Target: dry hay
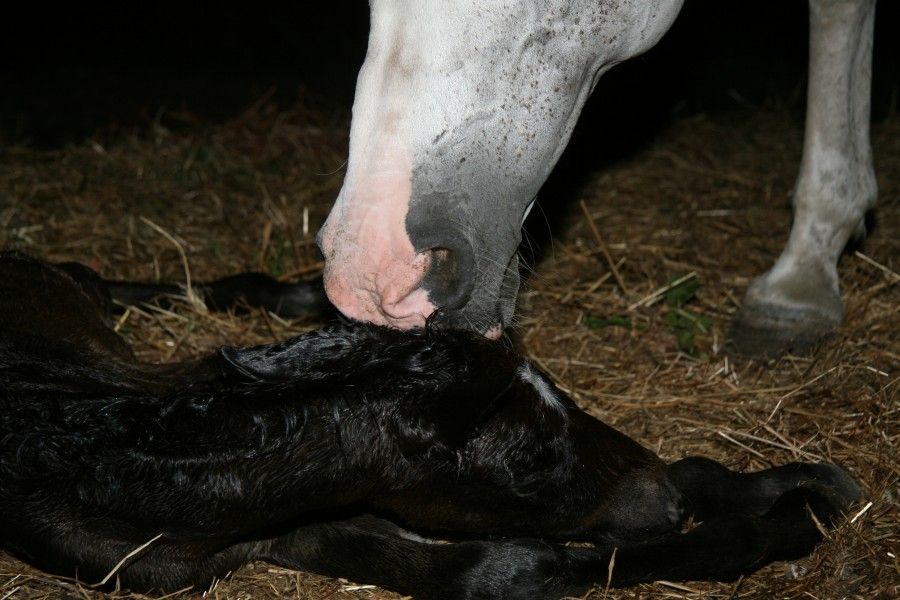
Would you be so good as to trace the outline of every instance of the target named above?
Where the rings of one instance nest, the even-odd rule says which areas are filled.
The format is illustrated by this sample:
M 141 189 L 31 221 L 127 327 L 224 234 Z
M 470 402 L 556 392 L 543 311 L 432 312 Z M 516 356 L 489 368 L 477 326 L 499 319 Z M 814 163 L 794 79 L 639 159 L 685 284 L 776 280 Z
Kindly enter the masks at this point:
M 789 357 L 765 363 L 726 357 L 720 352 L 728 324 L 751 277 L 763 271 L 784 245 L 790 217 L 788 197 L 799 155 L 800 128 L 784 113 L 740 113 L 676 121 L 645 149 L 598 172 L 580 190 L 554 233 L 553 246 L 524 287 L 515 337 L 525 350 L 591 413 L 642 441 L 668 459 L 702 453 L 737 469 L 757 469 L 794 460 L 834 460 L 847 466 L 864 484 L 864 501 L 854 509 L 856 520 L 843 524 L 809 559 L 774 565 L 733 584 L 654 584 L 626 590 L 594 591 L 588 598 L 820 598 L 893 598 L 898 596 L 898 531 L 900 328 L 898 272 L 900 173 L 900 118 L 876 125 L 874 139 L 880 187 L 879 225 L 860 253 L 845 255 L 840 266 L 848 315 L 846 326 L 810 358 Z M 195 281 L 249 269 L 262 269 L 282 278 L 313 276 L 320 267 L 312 239 L 340 185 L 347 130 L 344 115 L 328 119 L 302 105 L 283 113 L 262 101 L 231 122 L 214 126 L 185 120 L 178 134 L 158 126 L 138 135 L 96 139 L 50 153 L 13 147 L 0 160 L 0 247 L 18 247 L 51 260 L 82 260 L 112 278 L 185 280 L 182 251 Z M 284 338 L 316 324 L 286 321 L 257 312 L 241 316 L 212 314 L 186 302 L 168 311 L 132 311 L 118 324 L 143 360 L 166 361 L 196 356 L 220 344 L 250 344 Z M 378 589 L 255 563 L 216 584 L 208 595 L 217 598 L 398 598 Z M 45 575 L 0 554 L 0 600 L 27 598 L 105 598 L 85 585 Z M 670 304 L 651 295 L 681 274 L 700 286 Z M 675 332 L 682 331 L 681 352 Z

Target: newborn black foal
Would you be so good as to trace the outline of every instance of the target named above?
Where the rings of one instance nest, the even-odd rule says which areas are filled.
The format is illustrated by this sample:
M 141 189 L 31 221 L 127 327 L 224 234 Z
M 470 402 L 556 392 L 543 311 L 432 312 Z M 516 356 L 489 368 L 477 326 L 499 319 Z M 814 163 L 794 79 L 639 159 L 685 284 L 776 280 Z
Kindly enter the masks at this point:
M 459 331 L 395 331 L 363 325 L 332 327 L 277 344 L 251 348 L 224 348 L 201 360 L 169 365 L 138 364 L 125 342 L 107 326 L 110 286 L 86 268 L 55 267 L 17 253 L 0 256 L 0 543 L 33 564 L 92 584 L 105 579 L 131 589 L 175 590 L 193 584 L 204 590 L 212 580 L 252 559 L 378 584 L 421 598 L 550 598 L 580 594 L 596 582 L 605 584 L 614 551 L 613 586 L 660 579 L 732 579 L 774 560 L 804 556 L 822 537 L 809 511 L 823 524 L 833 523 L 859 493 L 847 473 L 830 464 L 791 464 L 758 473 L 737 474 L 710 460 L 693 458 L 666 465 L 650 451 L 583 412 L 532 365 L 500 344 Z M 457 541 L 438 544 L 406 530 Z M 567 547 L 563 540 L 593 541 L 593 546 Z M 121 558 L 146 544 L 108 577 Z M 682 532 L 688 518 L 700 524 Z

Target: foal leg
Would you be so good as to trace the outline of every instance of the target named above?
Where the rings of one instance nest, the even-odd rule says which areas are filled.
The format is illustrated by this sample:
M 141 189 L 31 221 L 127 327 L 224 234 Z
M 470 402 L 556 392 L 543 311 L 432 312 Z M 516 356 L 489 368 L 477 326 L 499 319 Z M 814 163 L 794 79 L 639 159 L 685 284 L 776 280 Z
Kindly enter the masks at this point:
M 127 526 L 113 521 L 104 524 L 105 532 L 97 531 L 73 515 L 70 521 L 55 521 L 51 518 L 41 524 L 39 533 L 28 519 L 19 519 L 3 532 L 18 529 L 16 540 L 3 548 L 43 570 L 77 579 L 88 585 L 108 589 L 116 587 L 138 591 L 172 592 L 192 587 L 195 592 L 203 592 L 217 579 L 239 568 L 259 553 L 264 541 L 229 542 L 203 539 L 181 540 L 163 535 L 139 534 Z
M 805 463 L 792 463 L 754 473 L 740 473 L 732 471 L 717 462 L 707 458 L 690 457 L 669 465 L 666 470 L 667 479 L 678 491 L 681 497 L 683 515 L 702 520 L 712 517 L 732 515 L 759 516 L 769 512 L 782 496 L 798 489 L 813 490 L 831 500 L 837 510 L 845 510 L 853 502 L 859 498 L 860 490 L 857 484 L 843 469 L 828 463 L 811 464 Z
M 847 502 L 828 487 L 799 487 L 781 495 L 765 513 L 759 516 L 733 514 L 709 517 L 686 533 L 671 533 L 656 540 L 631 546 L 625 545 L 618 550 L 615 561 L 612 584 L 622 586 L 661 579 L 678 580 L 712 580 L 727 581 L 752 572 L 774 561 L 796 559 L 808 555 L 823 538 L 820 526 L 831 527 L 842 515 Z
M 263 308 L 285 317 L 307 315 L 320 310 L 325 297 L 321 282 L 282 283 L 262 273 L 243 273 L 206 283 L 194 282 L 193 289 L 202 296 L 209 309 L 216 311 L 226 311 L 232 309 L 240 309 L 241 305 Z M 135 282 L 103 279 L 96 271 L 78 262 L 55 263 L 54 267 L 68 274 L 93 301 L 104 315 L 109 318 L 122 309 L 114 303 L 126 306 L 139 306 L 155 303 L 167 306 L 171 297 L 184 295 L 184 287 L 178 284 Z
M 205 283 L 199 283 L 194 286 L 200 293 L 210 309 L 216 311 L 239 310 L 243 305 L 255 308 L 261 308 L 283 317 L 318 316 L 326 314 L 331 310 L 320 279 L 307 282 L 285 283 L 261 273 L 244 273 Z M 152 284 L 117 281 L 105 281 L 114 300 L 125 305 L 138 305 L 165 300 L 166 296 L 180 295 L 184 293 L 181 286 L 170 284 Z
M 195 283 L 194 288 L 203 298 L 210 309 L 216 311 L 239 310 L 243 305 L 263 309 L 283 317 L 324 316 L 333 311 L 329 304 L 320 278 L 306 282 L 284 283 L 264 274 L 251 272 L 230 276 L 206 283 Z M 138 306 L 156 302 L 165 304 L 168 297 L 183 295 L 183 287 L 176 284 L 104 280 L 93 270 L 79 263 L 69 262 L 56 265 L 79 282 L 84 289 L 92 293 L 100 305 L 111 314 L 114 309 L 113 300 L 124 306 Z
M 787 246 L 772 269 L 751 283 L 732 328 L 731 336 L 734 347 L 739 353 L 768 355 L 809 350 L 823 335 L 833 332 L 842 322 L 844 314 L 836 265 L 839 257 L 851 236 L 864 234 L 864 213 L 874 205 L 877 194 L 869 136 L 871 65 L 875 0 L 810 0 L 810 54 L 808 101 L 803 156 L 793 198 L 794 220 Z
M 583 553 L 573 553 L 566 546 L 527 539 L 499 541 L 469 541 L 450 543 L 427 540 L 401 529 L 392 523 L 372 516 L 362 516 L 350 520 L 307 526 L 275 540 L 269 552 L 260 558 L 283 566 L 377 585 L 417 598 L 433 600 L 483 599 L 536 600 L 583 594 L 598 579 L 603 578 L 612 549 L 588 550 Z
M 797 488 L 783 495 L 761 516 L 730 515 L 711 518 L 686 533 L 673 532 L 642 542 L 601 543 L 594 547 L 573 547 L 526 539 L 440 543 L 422 539 L 382 519 L 366 516 L 344 521 L 306 526 L 274 540 L 258 557 L 285 566 L 382 586 L 418 598 L 449 600 L 477 598 L 546 599 L 583 595 L 590 587 L 609 581 L 617 587 L 658 580 L 732 580 L 777 560 L 791 560 L 809 554 L 822 537 L 817 521 L 828 526 L 840 516 L 842 503 L 824 490 Z

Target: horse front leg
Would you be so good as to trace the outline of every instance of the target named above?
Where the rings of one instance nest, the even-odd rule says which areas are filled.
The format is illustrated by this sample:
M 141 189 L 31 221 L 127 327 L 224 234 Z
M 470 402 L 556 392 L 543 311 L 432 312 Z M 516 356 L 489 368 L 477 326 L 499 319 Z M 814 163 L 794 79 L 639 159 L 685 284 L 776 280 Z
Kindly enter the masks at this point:
M 752 283 L 732 327 L 731 336 L 734 349 L 743 354 L 766 355 L 807 351 L 824 336 L 836 330 L 843 320 L 844 311 L 839 288 L 837 261 L 851 236 L 865 234 L 865 212 L 874 205 L 877 193 L 869 135 L 872 46 L 875 0 L 810 0 L 810 55 L 806 126 L 802 161 L 793 197 L 794 221 L 787 245 L 773 268 Z

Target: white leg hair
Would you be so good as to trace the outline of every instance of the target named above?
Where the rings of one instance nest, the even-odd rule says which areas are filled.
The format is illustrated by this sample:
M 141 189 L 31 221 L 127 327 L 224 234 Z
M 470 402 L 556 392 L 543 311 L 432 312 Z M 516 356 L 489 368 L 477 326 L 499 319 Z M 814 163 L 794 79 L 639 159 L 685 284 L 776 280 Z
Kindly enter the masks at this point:
M 806 126 L 802 160 L 793 198 L 794 220 L 788 243 L 772 269 L 751 283 L 733 329 L 732 338 L 738 351 L 756 354 L 770 354 L 807 349 L 824 335 L 835 330 L 842 323 L 844 313 L 836 266 L 840 255 L 851 236 L 864 234 L 864 213 L 874 205 L 877 193 L 869 135 L 872 46 L 875 0 L 809 0 L 810 18 L 810 52 Z

